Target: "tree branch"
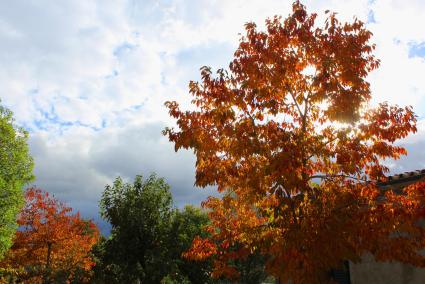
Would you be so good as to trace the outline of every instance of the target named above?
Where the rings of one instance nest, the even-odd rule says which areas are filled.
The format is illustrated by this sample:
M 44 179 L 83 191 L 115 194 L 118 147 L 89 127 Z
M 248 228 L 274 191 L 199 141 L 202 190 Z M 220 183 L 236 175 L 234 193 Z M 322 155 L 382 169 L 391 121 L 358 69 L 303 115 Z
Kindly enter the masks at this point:
M 311 179 L 317 178 L 322 179 L 327 179 L 336 178 L 340 177 L 347 178 L 355 180 L 366 183 L 369 183 L 370 181 L 359 178 L 352 176 L 341 174 L 337 174 L 339 175 L 313 175 L 308 178 Z

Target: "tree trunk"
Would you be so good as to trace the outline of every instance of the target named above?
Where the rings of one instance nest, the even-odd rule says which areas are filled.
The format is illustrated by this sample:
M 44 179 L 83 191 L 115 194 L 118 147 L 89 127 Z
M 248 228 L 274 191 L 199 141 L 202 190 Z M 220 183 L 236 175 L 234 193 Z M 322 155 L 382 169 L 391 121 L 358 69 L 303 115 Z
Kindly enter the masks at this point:
M 51 257 L 52 243 L 49 242 L 47 245 L 48 248 L 47 253 L 46 263 L 44 276 L 43 283 L 46 284 L 50 284 L 51 282 L 50 276 L 51 272 Z

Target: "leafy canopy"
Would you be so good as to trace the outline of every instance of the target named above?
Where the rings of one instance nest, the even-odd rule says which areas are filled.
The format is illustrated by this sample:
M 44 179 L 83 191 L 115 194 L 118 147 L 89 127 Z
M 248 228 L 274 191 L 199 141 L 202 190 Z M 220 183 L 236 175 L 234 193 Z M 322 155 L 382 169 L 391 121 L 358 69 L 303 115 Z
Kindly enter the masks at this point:
M 170 265 L 167 257 L 168 249 L 166 240 L 170 226 L 172 210 L 172 200 L 168 184 L 161 178 L 152 175 L 143 181 L 142 176 L 137 176 L 133 183 L 124 183 L 121 178 L 117 178 L 112 186 L 107 185 L 100 201 L 101 216 L 112 225 L 111 235 L 98 249 L 99 266 L 98 271 L 98 277 L 103 277 L 110 283 L 159 283 L 166 273 Z
M 2 259 L 5 252 L 9 249 L 12 244 L 12 239 L 17 228 L 16 218 L 23 204 L 23 186 L 34 179 L 32 172 L 33 168 L 33 161 L 30 155 L 27 143 L 28 133 L 22 128 L 15 126 L 12 112 L 6 108 L 0 105 L 0 259 Z
M 220 69 L 214 77 L 209 67 L 201 68 L 202 82 L 190 82 L 189 88 L 195 110 L 183 111 L 176 102 L 166 102 L 171 116 L 177 120 L 178 129 L 165 129 L 164 133 L 175 145 L 176 151 L 182 148 L 193 149 L 196 156 L 196 186 L 216 185 L 223 198 L 210 197 L 203 204 L 210 212 L 211 225 L 207 229 L 211 235 L 207 238 L 197 238 L 188 254 L 194 260 L 215 256 L 214 276 L 238 277 L 234 260 L 243 259 L 254 253 L 259 253 L 267 257 L 267 270 L 283 281 L 291 279 L 295 283 L 316 283 L 328 280 L 327 272 L 333 267 L 337 267 L 344 259 L 358 261 L 365 252 L 370 252 L 379 260 L 397 260 L 423 266 L 425 262 L 416 252 L 425 245 L 425 230 L 417 226 L 423 204 L 424 186 L 420 184 L 405 189 L 402 195 L 381 192 L 373 181 L 382 180 L 388 169 L 382 162 L 386 159 L 396 159 L 407 153 L 404 148 L 394 145 L 395 141 L 416 131 L 416 118 L 411 107 L 402 108 L 383 103 L 375 107 L 369 105 L 371 95 L 367 75 L 380 65 L 372 53 L 375 47 L 370 41 L 371 34 L 357 18 L 351 23 L 340 23 L 334 14 L 329 12 L 323 27 L 316 24 L 316 14 L 308 14 L 305 7 L 297 1 L 293 5 L 293 12 L 287 18 L 275 17 L 266 21 L 266 31 L 259 31 L 254 23 L 246 23 L 246 35 L 242 37 L 228 70 Z
M 211 261 L 196 262 L 182 257 L 182 254 L 190 248 L 193 240 L 196 236 L 201 235 L 206 236 L 206 232 L 202 230 L 205 226 L 209 224 L 209 220 L 205 210 L 188 205 L 181 209 L 177 209 L 173 211 L 171 224 L 168 236 L 167 244 L 169 247 L 169 258 L 173 260 L 170 271 L 169 276 L 175 283 L 183 283 L 184 278 L 189 283 L 215 283 L 210 276 L 212 265 Z
M 19 216 L 18 223 L 20 228 L 16 233 L 12 247 L 1 264 L 1 267 L 10 269 L 15 271 L 19 281 L 35 283 L 64 283 L 76 278 L 77 274 L 90 271 L 94 263 L 90 255 L 91 248 L 97 242 L 99 235 L 99 230 L 93 222 L 82 219 L 78 213 L 72 214 L 72 209 L 53 197 L 49 193 L 36 188 L 29 188 L 25 193 L 26 204 Z
M 196 261 L 185 258 L 181 255 L 190 248 L 193 240 L 197 236 L 207 237 L 209 233 L 202 229 L 210 223 L 207 213 L 203 210 L 192 206 L 186 206 L 182 209 L 173 208 L 172 198 L 169 187 L 163 179 L 152 175 L 145 179 L 138 175 L 133 183 L 124 183 L 121 178 L 117 178 L 112 186 L 106 186 L 100 204 L 102 216 L 112 224 L 111 236 L 107 239 L 101 241 L 94 250 L 96 261 L 94 283 L 221 283 L 228 283 L 228 282 L 211 278 L 212 260 Z M 254 282 L 245 281 L 244 283 L 257 283 L 266 276 L 264 272 L 262 258 L 253 258 L 248 262 L 240 262 L 236 263 L 243 269 L 247 278 L 252 278 Z

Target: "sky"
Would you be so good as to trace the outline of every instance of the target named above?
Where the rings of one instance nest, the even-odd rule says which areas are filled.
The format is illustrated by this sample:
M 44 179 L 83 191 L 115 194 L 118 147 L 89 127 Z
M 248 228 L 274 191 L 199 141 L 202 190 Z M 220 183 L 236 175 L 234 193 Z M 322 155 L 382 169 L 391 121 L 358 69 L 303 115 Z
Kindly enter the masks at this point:
M 160 133 L 165 127 L 175 125 L 163 103 L 168 100 L 176 100 L 184 107 L 189 107 L 188 81 L 199 80 L 199 68 L 206 65 L 214 69 L 227 68 L 246 22 L 255 21 L 261 30 L 267 17 L 289 14 L 292 1 L 282 0 L 100 0 L 96 1 L 18 0 L 10 1 L 0 0 L 0 97 L 3 104 L 14 112 L 17 123 L 30 132 L 29 146 L 35 161 L 35 185 L 53 193 L 88 218 L 92 218 L 104 229 L 106 225 L 98 217 L 98 202 L 105 185 L 111 183 L 118 175 L 131 182 L 137 174 L 148 175 L 154 171 L 169 183 L 177 208 L 187 204 L 199 205 L 206 196 L 214 193 L 214 188 L 200 189 L 194 187 L 194 155 L 188 151 L 174 152 L 174 146 Z M 408 156 L 389 164 L 393 173 L 425 168 L 425 32 L 425 0 L 311 0 L 303 2 L 309 11 L 323 15 L 325 10 L 335 11 L 342 21 L 352 21 L 354 16 L 365 22 L 374 35 L 372 40 L 377 46 L 375 54 L 381 61 L 381 67 L 369 75 L 374 103 L 385 101 L 402 106 L 412 105 L 418 117 L 418 133 L 400 142 L 409 150 Z

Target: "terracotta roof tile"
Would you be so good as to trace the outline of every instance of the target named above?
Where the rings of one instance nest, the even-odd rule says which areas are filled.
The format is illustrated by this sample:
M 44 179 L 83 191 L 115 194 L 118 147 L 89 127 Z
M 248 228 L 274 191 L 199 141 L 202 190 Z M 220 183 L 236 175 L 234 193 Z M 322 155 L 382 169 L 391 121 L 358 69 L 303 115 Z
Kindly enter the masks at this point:
M 413 182 L 425 177 L 425 169 L 421 169 L 423 170 L 419 170 L 402 173 L 390 176 L 388 176 L 386 181 L 380 182 L 376 184 L 381 187 L 400 183 Z

